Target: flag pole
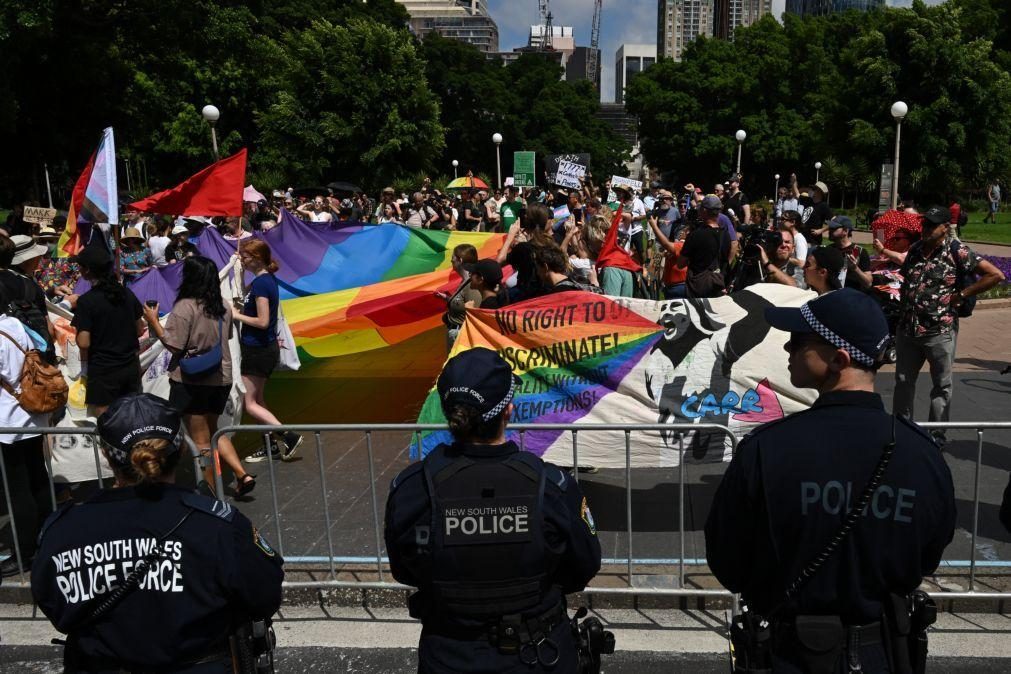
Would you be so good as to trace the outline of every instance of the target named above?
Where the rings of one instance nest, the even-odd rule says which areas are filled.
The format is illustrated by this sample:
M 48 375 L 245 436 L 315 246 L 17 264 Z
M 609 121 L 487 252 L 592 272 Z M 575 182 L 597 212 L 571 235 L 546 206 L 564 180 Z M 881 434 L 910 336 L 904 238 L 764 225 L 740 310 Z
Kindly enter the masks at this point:
M 50 209 L 53 208 L 53 203 L 51 191 L 50 177 L 48 171 L 48 164 L 44 162 L 44 168 L 48 201 L 48 206 Z

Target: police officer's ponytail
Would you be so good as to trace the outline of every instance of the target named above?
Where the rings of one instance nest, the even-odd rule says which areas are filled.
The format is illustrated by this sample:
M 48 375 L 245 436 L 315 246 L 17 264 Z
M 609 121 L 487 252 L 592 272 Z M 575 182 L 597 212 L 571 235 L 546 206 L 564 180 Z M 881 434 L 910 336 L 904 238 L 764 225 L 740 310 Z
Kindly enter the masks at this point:
M 166 475 L 173 473 L 181 455 L 173 446 L 172 442 L 159 438 L 143 439 L 132 446 L 129 456 L 129 465 L 123 467 L 123 472 L 138 482 L 153 483 L 160 481 Z
M 502 418 L 504 411 L 487 421 L 483 420 L 480 412 L 473 406 L 461 404 L 455 404 L 444 410 L 450 431 L 456 440 L 463 441 L 488 441 L 497 438 L 501 430 Z

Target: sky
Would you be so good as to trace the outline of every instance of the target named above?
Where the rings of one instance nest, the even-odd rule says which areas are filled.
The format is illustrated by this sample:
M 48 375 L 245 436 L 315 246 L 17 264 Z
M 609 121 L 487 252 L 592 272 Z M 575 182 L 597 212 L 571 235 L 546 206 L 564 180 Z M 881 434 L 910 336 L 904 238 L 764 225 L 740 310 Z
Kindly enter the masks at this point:
M 614 101 L 615 52 L 622 43 L 654 44 L 656 40 L 657 0 L 603 0 L 600 43 L 601 55 L 601 77 L 602 101 Z M 531 25 L 539 24 L 538 0 L 488 0 L 489 11 L 499 27 L 500 51 L 510 51 L 514 48 L 526 45 Z M 573 26 L 577 46 L 589 46 L 594 0 L 549 0 L 554 26 Z M 913 0 L 888 0 L 888 4 L 894 6 L 910 6 Z M 928 4 L 938 4 L 944 0 L 926 0 Z

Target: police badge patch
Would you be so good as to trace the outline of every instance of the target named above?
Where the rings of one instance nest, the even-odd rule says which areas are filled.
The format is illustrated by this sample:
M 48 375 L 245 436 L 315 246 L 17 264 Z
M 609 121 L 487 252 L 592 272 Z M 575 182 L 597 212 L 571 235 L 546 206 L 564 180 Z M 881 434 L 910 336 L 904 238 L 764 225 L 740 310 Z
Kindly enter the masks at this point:
M 594 519 L 588 505 L 586 497 L 582 498 L 581 511 L 581 518 L 586 524 L 593 535 L 597 535 L 597 531 Z
M 258 530 L 254 527 L 253 530 L 254 544 L 269 557 L 275 557 L 277 553 L 271 546 L 264 537 L 259 534 Z

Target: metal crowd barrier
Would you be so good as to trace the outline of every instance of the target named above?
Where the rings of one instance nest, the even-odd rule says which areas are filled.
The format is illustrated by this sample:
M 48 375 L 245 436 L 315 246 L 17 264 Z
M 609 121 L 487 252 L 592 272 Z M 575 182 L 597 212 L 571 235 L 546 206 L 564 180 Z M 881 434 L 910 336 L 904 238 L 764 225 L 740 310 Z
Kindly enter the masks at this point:
M 624 434 L 625 459 L 626 526 L 628 554 L 625 560 L 630 588 L 586 589 L 591 593 L 659 594 L 683 596 L 730 596 L 729 592 L 722 590 L 685 590 L 685 538 L 684 515 L 685 489 L 684 434 L 696 431 L 716 432 L 729 437 L 732 449 L 736 449 L 738 438 L 726 425 L 706 423 L 687 424 L 512 424 L 508 429 L 519 434 L 519 446 L 524 449 L 526 432 L 543 431 L 566 431 L 571 433 L 573 466 L 579 466 L 579 434 L 590 432 L 619 432 Z M 313 433 L 320 476 L 320 486 L 327 532 L 330 581 L 285 582 L 286 587 L 385 589 L 407 589 L 402 585 L 385 582 L 384 564 L 389 562 L 382 554 L 382 523 L 379 518 L 372 434 L 378 432 L 411 433 L 411 445 L 419 445 L 421 432 L 446 430 L 445 425 L 429 424 L 294 424 L 280 426 L 258 425 L 236 425 L 223 427 L 214 434 L 211 444 L 215 457 L 214 465 L 219 465 L 216 457 L 218 437 L 239 432 L 263 434 L 265 447 L 270 433 L 287 431 Z M 657 432 L 678 433 L 678 497 L 680 553 L 678 563 L 679 588 L 642 592 L 632 587 L 633 565 L 640 562 L 633 557 L 633 535 L 631 473 L 632 467 L 631 436 L 632 432 Z M 336 580 L 335 558 L 328 505 L 321 436 L 322 432 L 357 432 L 365 434 L 368 459 L 369 483 L 375 538 L 375 563 L 380 583 L 365 583 Z M 278 551 L 283 555 L 284 549 L 277 498 L 277 484 L 273 461 L 267 460 L 273 505 L 273 514 Z M 224 494 L 220 472 L 216 477 L 216 494 Z M 579 471 L 574 471 L 575 480 L 579 480 Z
M 561 431 L 570 433 L 572 440 L 572 464 L 579 466 L 579 436 L 588 432 L 619 432 L 625 435 L 625 480 L 626 534 L 628 538 L 628 555 L 612 562 L 625 564 L 629 582 L 628 588 L 587 588 L 586 593 L 604 595 L 642 595 L 688 597 L 731 597 L 729 591 L 685 588 L 686 536 L 684 517 L 686 479 L 684 435 L 698 430 L 722 433 L 728 436 L 734 449 L 739 441 L 728 427 L 717 424 L 526 424 L 510 426 L 510 430 L 518 432 L 521 448 L 528 431 Z M 373 433 L 390 432 L 411 433 L 412 444 L 419 444 L 421 432 L 445 430 L 445 426 L 414 424 L 308 424 L 283 426 L 243 425 L 227 426 L 216 432 L 212 439 L 212 466 L 220 466 L 217 454 L 217 440 L 224 435 L 245 432 L 264 434 L 288 430 L 313 433 L 319 470 L 320 485 L 327 535 L 329 579 L 285 582 L 287 588 L 410 589 L 405 586 L 386 580 L 384 564 L 389 563 L 382 553 L 382 523 L 380 519 L 373 448 Z M 634 566 L 653 562 L 634 558 L 633 550 L 631 434 L 635 432 L 660 432 L 678 434 L 678 530 L 680 554 L 677 560 L 679 588 L 655 588 L 635 587 L 632 583 Z M 376 551 L 375 562 L 379 582 L 338 581 L 334 546 L 327 495 L 327 476 L 323 467 L 322 432 L 355 432 L 365 434 L 369 483 Z M 938 598 L 1004 600 L 1011 599 L 1011 592 L 976 591 L 976 567 L 983 565 L 1009 566 L 1003 562 L 994 563 L 978 560 L 976 547 L 979 531 L 980 489 L 985 431 L 1011 431 L 1011 422 L 935 422 L 919 424 L 926 429 L 975 430 L 977 439 L 973 485 L 973 502 L 968 592 L 934 592 Z M 51 436 L 70 435 L 91 436 L 96 475 L 99 485 L 103 485 L 102 459 L 98 451 L 98 440 L 94 427 L 86 425 L 78 427 L 51 427 L 31 429 L 31 432 Z M 5 462 L 0 462 L 0 470 L 15 557 L 23 567 L 23 554 L 20 548 Z M 278 550 L 285 554 L 277 496 L 277 477 L 273 461 L 267 460 Z M 46 451 L 50 498 L 53 509 L 57 506 L 51 453 Z M 215 470 L 215 493 L 221 498 L 224 492 L 220 470 Z M 204 465 L 191 449 L 195 474 L 199 481 Z M 0 428 L 0 434 L 20 434 L 26 430 L 20 427 Z M 20 585 L 26 585 L 25 573 L 20 573 Z M 579 481 L 579 473 L 575 470 L 574 477 Z

